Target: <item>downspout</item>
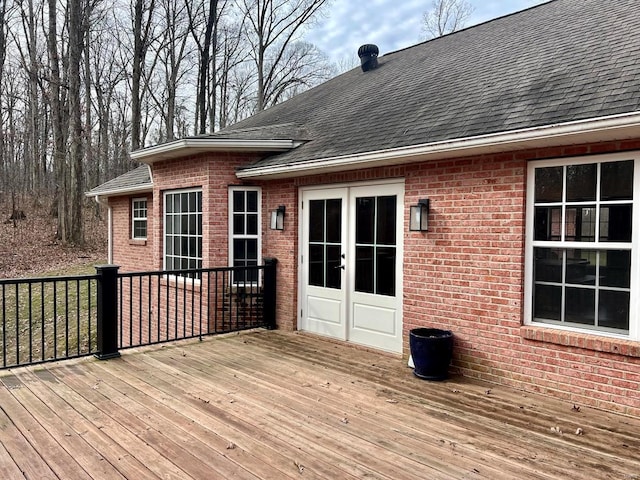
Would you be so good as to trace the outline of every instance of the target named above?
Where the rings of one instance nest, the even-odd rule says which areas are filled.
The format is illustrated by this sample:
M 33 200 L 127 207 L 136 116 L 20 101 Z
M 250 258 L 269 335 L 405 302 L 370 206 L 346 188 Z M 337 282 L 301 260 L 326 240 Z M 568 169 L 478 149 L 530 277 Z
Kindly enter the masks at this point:
M 107 236 L 108 234 L 108 239 L 107 256 L 108 254 L 107 262 L 109 265 L 113 264 L 113 247 L 112 234 L 113 230 L 112 225 L 112 208 L 109 204 L 108 201 L 104 201 L 98 194 L 94 197 L 96 202 L 101 205 L 107 207 L 107 211 L 108 219 L 107 218 L 108 225 L 108 229 Z

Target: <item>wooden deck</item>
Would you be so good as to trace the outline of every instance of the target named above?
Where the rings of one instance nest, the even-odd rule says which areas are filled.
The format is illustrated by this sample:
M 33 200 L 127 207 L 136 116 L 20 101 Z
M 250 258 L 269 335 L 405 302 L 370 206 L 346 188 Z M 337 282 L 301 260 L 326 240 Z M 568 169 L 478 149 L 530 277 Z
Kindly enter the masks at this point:
M 117 360 L 99 361 L 92 358 L 0 372 L 0 479 L 228 479 L 284 478 L 353 479 L 360 478 L 415 479 L 465 478 L 472 479 L 640 479 L 640 419 L 610 414 L 512 390 L 458 379 L 437 383 L 418 380 L 398 358 L 300 334 L 262 331 L 126 352 Z

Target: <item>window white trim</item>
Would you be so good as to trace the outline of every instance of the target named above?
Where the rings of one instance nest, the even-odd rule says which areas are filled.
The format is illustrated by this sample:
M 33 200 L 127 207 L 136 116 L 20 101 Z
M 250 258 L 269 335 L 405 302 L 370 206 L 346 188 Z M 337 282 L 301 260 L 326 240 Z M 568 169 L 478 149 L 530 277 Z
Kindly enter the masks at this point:
M 202 188 L 190 188 L 188 189 L 171 190 L 163 192 L 163 239 L 162 246 L 163 270 L 175 270 L 174 266 L 167 265 L 167 257 L 187 259 L 188 262 L 195 261 L 195 266 L 190 268 L 202 268 L 203 260 L 202 248 L 203 244 L 203 207 Z M 167 206 L 167 199 L 176 195 L 187 194 L 192 193 L 200 193 L 200 209 L 193 210 L 190 209 L 190 203 L 186 213 L 182 208 L 182 203 L 179 212 L 169 212 Z M 170 215 L 174 216 L 175 213 L 182 215 L 196 215 L 196 233 L 185 233 L 181 231 L 177 234 L 173 231 L 173 227 L 169 228 L 167 220 Z M 189 240 L 194 239 L 196 247 L 195 255 L 191 255 L 192 244 L 188 244 L 188 255 L 182 255 L 182 249 L 177 255 L 175 251 L 175 243 L 169 255 L 167 243 L 170 236 L 173 242 L 173 238 L 180 238 L 182 247 L 182 238 L 183 236 Z M 180 227 L 182 230 L 182 221 Z M 199 216 L 199 223 L 197 219 Z
M 640 263 L 639 258 L 640 248 L 640 151 L 549 160 L 529 161 L 527 169 L 526 215 L 525 242 L 524 297 L 524 324 L 608 337 L 635 340 L 640 340 L 640 316 L 638 311 L 640 307 Z M 601 242 L 597 236 L 593 242 L 539 241 L 534 241 L 535 202 L 535 169 L 543 167 L 592 164 L 628 160 L 634 160 L 632 215 L 632 231 L 631 242 Z M 597 250 L 631 250 L 629 325 L 629 330 L 628 334 L 610 332 L 590 327 L 581 327 L 573 325 L 560 325 L 553 323 L 541 322 L 533 320 L 534 258 L 534 247 Z M 599 201 L 586 203 L 600 205 Z
M 261 187 L 245 186 L 230 186 L 228 190 L 228 257 L 230 266 L 234 266 L 235 253 L 234 250 L 234 240 L 239 239 L 257 239 L 257 265 L 262 265 L 262 191 Z M 257 234 L 234 234 L 234 201 L 233 203 L 234 192 L 257 192 Z M 256 282 L 246 282 L 246 285 L 250 285 Z M 260 276 L 258 276 L 258 284 L 260 281 Z
M 131 199 L 131 239 L 136 240 L 146 240 L 148 235 L 148 201 L 147 197 L 137 197 Z M 136 236 L 136 222 L 141 222 L 144 221 L 146 234 L 143 236 Z M 141 203 L 139 202 L 144 202 L 144 216 L 136 216 L 136 213 L 139 208 L 136 208 L 136 203 Z

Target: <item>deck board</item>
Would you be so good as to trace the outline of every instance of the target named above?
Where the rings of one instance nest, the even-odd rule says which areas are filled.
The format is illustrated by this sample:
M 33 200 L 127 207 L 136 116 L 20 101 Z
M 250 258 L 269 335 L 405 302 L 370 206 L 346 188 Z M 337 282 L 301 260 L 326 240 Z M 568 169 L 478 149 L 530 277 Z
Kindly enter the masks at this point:
M 297 333 L 255 331 L 248 333 L 125 351 L 120 359 L 104 361 L 88 358 L 0 372 L 0 478 L 158 479 L 292 479 L 297 478 L 338 479 L 563 479 L 607 479 L 640 480 L 640 419 L 612 414 L 545 397 L 456 377 L 444 382 L 418 381 L 398 357 Z M 577 428 L 583 429 L 584 435 L 574 435 Z M 558 426 L 562 435 L 550 430 Z

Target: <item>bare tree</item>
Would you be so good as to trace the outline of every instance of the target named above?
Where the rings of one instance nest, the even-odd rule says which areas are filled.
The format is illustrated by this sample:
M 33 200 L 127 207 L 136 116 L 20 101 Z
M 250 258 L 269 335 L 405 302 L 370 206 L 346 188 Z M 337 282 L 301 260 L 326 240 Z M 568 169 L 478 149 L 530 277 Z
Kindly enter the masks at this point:
M 142 100 L 141 82 L 145 65 L 146 55 L 152 39 L 153 33 L 153 21 L 155 6 L 155 0 L 135 0 L 133 7 L 133 33 L 134 43 L 132 65 L 131 100 L 131 147 L 133 151 L 141 147 Z
M 474 10 L 473 6 L 466 0 L 433 0 L 430 9 L 423 14 L 423 31 L 426 39 L 436 38 L 456 31 L 464 27 Z
M 238 0 L 238 5 L 248 24 L 246 37 L 251 46 L 251 56 L 254 62 L 257 76 L 256 110 L 260 111 L 275 100 L 273 96 L 281 92 L 280 81 L 284 78 L 293 78 L 295 74 L 291 75 L 283 74 L 283 69 L 287 68 L 287 54 L 290 50 L 291 45 L 296 42 L 301 31 L 320 11 L 323 6 L 327 4 L 329 0 Z

